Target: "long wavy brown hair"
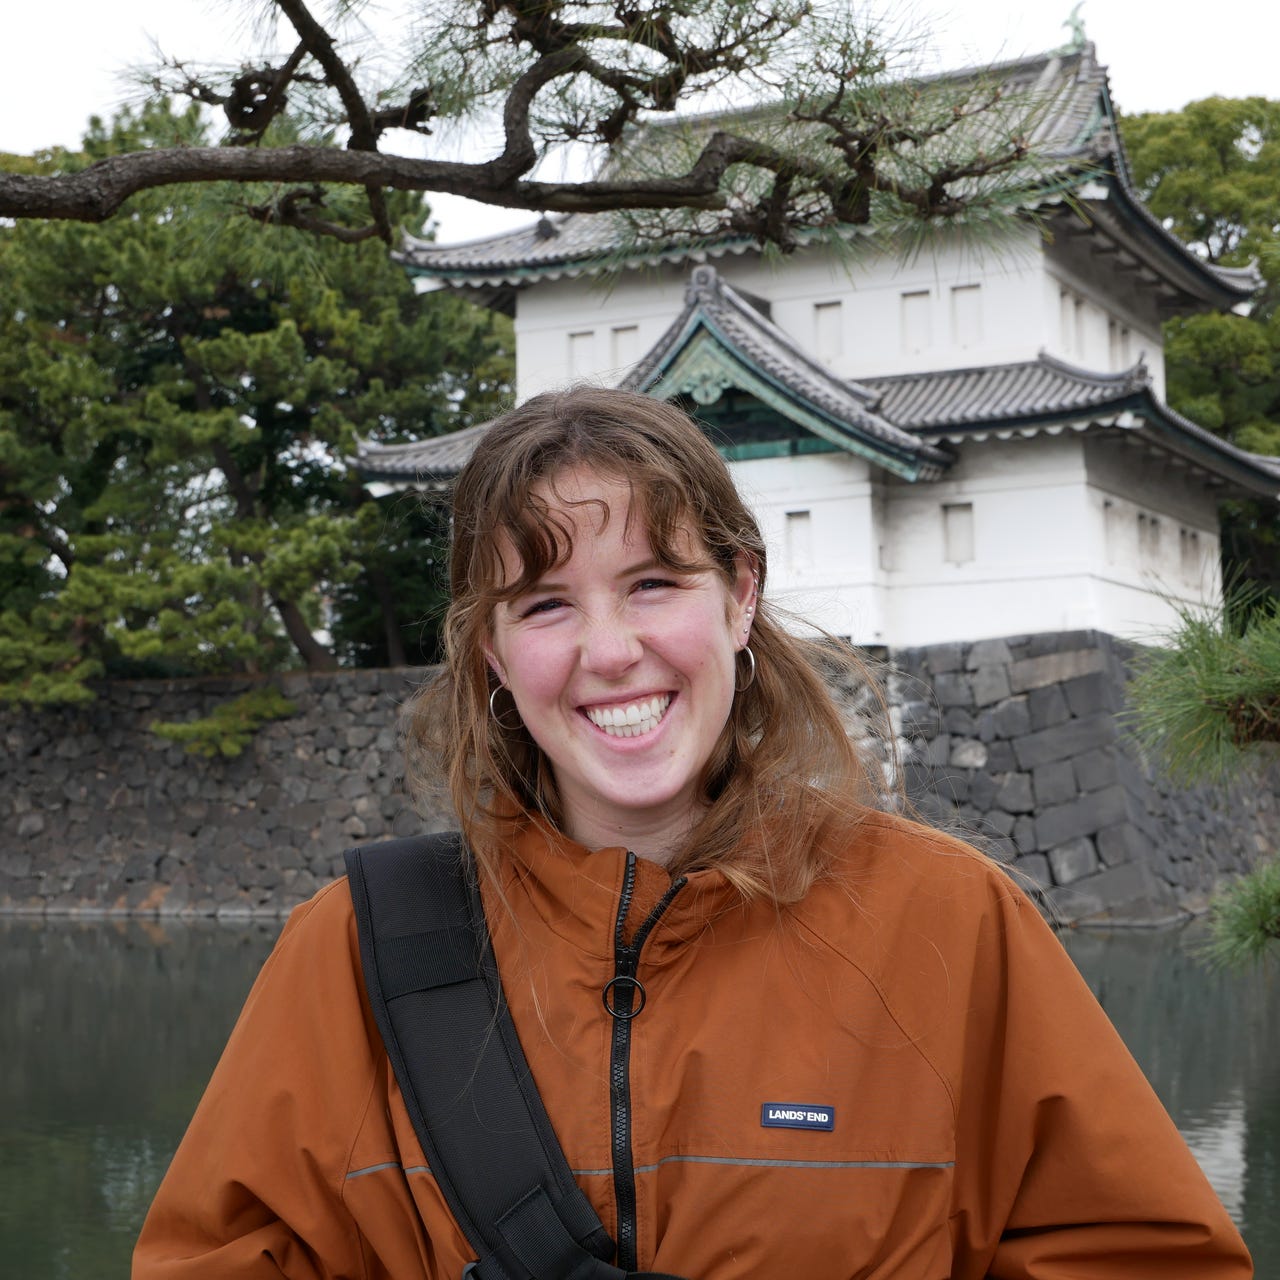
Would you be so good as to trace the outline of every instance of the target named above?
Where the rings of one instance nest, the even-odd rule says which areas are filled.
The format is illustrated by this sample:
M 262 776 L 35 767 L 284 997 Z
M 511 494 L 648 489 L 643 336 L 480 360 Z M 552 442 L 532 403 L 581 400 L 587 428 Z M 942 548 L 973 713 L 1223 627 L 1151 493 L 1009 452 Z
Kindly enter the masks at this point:
M 702 813 L 668 864 L 673 875 L 717 867 L 748 897 L 764 896 L 780 903 L 799 900 L 826 869 L 832 829 L 848 829 L 885 793 L 881 761 L 856 741 L 827 687 L 831 678 L 875 688 L 874 680 L 850 648 L 824 637 L 804 639 L 783 628 L 766 595 L 767 551 L 756 522 L 739 495 L 721 456 L 689 416 L 671 404 L 630 392 L 582 387 L 538 396 L 495 420 L 456 482 L 452 498 L 451 601 L 443 627 L 445 660 L 438 677 L 418 691 L 405 708 L 407 777 L 418 797 L 446 788 L 482 877 L 496 873 L 513 812 L 537 813 L 559 828 L 562 811 L 553 772 L 489 667 L 485 652 L 496 604 L 521 594 L 572 554 L 571 531 L 544 496 L 558 477 L 579 468 L 630 486 L 632 518 L 643 520 L 656 560 L 674 572 L 712 570 L 732 586 L 743 562 L 753 566 L 760 587 L 750 638 L 756 677 L 747 685 L 747 661 L 739 654 L 739 686 L 727 721 L 701 776 Z M 513 579 L 501 558 L 503 546 L 516 551 L 521 572 Z

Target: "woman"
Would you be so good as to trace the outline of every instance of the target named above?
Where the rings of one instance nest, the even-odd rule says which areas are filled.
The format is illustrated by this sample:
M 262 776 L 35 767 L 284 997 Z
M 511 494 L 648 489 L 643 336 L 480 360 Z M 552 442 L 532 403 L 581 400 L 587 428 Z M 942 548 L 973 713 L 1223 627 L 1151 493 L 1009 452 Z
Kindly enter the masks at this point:
M 583 389 L 534 399 L 495 423 L 456 484 L 446 669 L 409 711 L 410 774 L 420 786 L 442 765 L 479 878 L 504 987 L 534 1077 L 576 1178 L 618 1246 L 618 1265 L 699 1277 L 1035 1278 L 1247 1277 L 1253 1272 L 1238 1234 L 1126 1051 L 1034 907 L 996 866 L 963 844 L 882 810 L 881 767 L 858 750 L 816 670 L 853 659 L 787 634 L 767 607 L 765 546 L 714 448 L 678 409 L 634 394 Z M 341 881 L 295 912 L 262 973 L 152 1209 L 135 1254 L 134 1276 L 458 1277 L 473 1255 L 429 1174 L 363 996 L 351 900 Z M 620 973 L 643 986 L 643 1007 L 621 1026 L 601 996 Z

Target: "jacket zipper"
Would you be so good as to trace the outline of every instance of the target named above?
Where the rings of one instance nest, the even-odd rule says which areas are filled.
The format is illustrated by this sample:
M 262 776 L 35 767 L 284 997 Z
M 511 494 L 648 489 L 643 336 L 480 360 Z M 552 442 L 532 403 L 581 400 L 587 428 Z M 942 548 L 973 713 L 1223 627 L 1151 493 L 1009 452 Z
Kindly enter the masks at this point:
M 628 851 L 615 928 L 615 967 L 610 1000 L 613 1023 L 610 1069 L 611 1129 L 614 1189 L 617 1212 L 617 1265 L 625 1271 L 637 1269 L 637 1236 L 635 1179 L 631 1145 L 631 1108 L 629 1070 L 633 1000 L 636 992 L 640 953 L 649 934 L 685 882 L 683 876 L 673 883 L 638 929 L 629 944 L 624 941 L 624 926 L 633 895 L 636 872 L 636 855 Z

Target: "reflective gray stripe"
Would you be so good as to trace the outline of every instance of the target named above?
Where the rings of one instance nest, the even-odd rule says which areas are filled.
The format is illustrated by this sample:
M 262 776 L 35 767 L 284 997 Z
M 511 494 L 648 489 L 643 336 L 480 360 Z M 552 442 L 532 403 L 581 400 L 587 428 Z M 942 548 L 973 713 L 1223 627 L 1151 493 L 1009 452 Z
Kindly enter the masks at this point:
M 923 1161 L 820 1161 L 678 1155 L 664 1158 L 653 1164 L 636 1167 L 636 1172 L 652 1172 L 664 1165 L 677 1162 L 759 1167 L 828 1169 L 873 1168 L 907 1169 L 918 1168 L 954 1168 L 954 1161 L 927 1162 Z M 575 1176 L 604 1176 L 612 1173 L 611 1169 L 572 1169 Z
M 389 1169 L 401 1169 L 405 1174 L 422 1173 L 430 1173 L 428 1166 L 417 1166 L 406 1168 L 397 1162 L 386 1162 L 347 1172 L 346 1178 L 349 1180 Z

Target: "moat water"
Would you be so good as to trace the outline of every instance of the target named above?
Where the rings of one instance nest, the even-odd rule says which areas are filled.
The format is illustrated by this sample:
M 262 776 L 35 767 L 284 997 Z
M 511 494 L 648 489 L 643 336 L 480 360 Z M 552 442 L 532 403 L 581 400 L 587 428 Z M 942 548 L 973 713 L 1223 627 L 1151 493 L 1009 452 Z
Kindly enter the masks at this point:
M 123 1280 L 140 1223 L 251 983 L 274 940 L 279 924 L 225 925 L 206 922 L 161 925 L 136 921 L 37 921 L 0 918 L 0 1272 L 26 1280 Z M 1073 957 L 1146 1073 L 1249 1243 L 1262 1280 L 1280 1279 L 1280 1017 L 1280 988 L 1265 971 L 1232 976 L 1208 971 L 1194 955 L 1195 929 L 1136 933 L 1073 933 L 1066 940 Z

